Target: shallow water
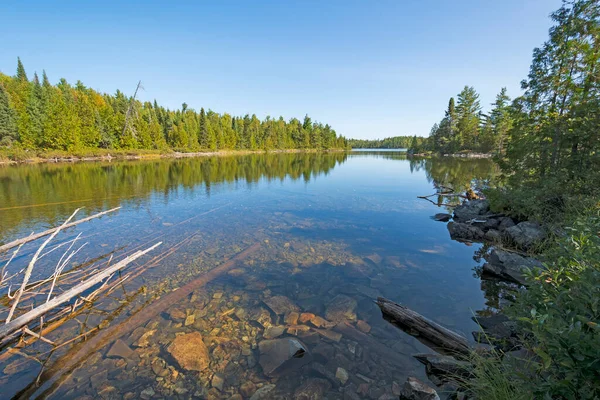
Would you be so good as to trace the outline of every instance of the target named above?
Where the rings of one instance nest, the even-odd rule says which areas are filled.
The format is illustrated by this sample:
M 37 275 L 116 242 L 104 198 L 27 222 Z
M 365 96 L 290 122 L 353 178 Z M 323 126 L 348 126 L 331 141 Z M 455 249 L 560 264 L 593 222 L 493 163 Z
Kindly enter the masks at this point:
M 119 212 L 69 229 L 55 240 L 58 244 L 83 233 L 79 243 L 88 243 L 73 259 L 78 263 L 104 256 L 96 265 L 163 240 L 155 254 L 165 256 L 47 336 L 58 344 L 100 325 L 106 331 L 133 316 L 149 314 L 138 326 L 125 323 L 104 347 L 82 346 L 85 357 L 71 366 L 78 340 L 50 354 L 51 346 L 41 342 L 0 358 L 1 397 L 24 396 L 75 398 L 86 396 L 108 398 L 229 398 L 237 394 L 248 399 L 255 389 L 268 390 L 273 398 L 300 398 L 307 393 L 321 393 L 324 398 L 342 398 L 345 391 L 361 398 L 377 398 L 394 392 L 410 374 L 426 380 L 423 368 L 410 354 L 430 351 L 421 342 L 385 322 L 373 301 L 379 295 L 401 303 L 468 337 L 476 327 L 470 316 L 487 307 L 480 281 L 474 275 L 473 248 L 450 240 L 445 224 L 433 221 L 429 216 L 445 210 L 417 197 L 435 192 L 434 185 L 452 186 L 460 191 L 471 185 L 483 185 L 496 171 L 491 161 L 445 158 L 413 161 L 396 152 L 356 152 L 352 153 L 255 155 L 196 159 L 62 165 L 26 165 L 0 168 L 0 236 L 5 242 L 60 223 L 77 207 L 84 206 L 80 216 L 121 205 Z M 263 369 L 259 346 L 265 337 L 298 338 L 308 350 L 306 358 L 270 374 Z M 183 367 L 171 351 L 175 337 L 199 331 L 207 347 L 208 368 L 198 371 Z M 258 243 L 258 249 L 215 278 L 154 315 L 149 315 L 152 304 Z M 316 330 L 315 321 L 295 322 L 293 311 L 350 324 L 351 332 L 327 325 Z M 50 276 L 61 252 L 56 250 L 36 266 L 35 279 Z M 11 273 L 23 267 L 36 247 L 28 244 L 8 268 Z M 124 354 L 108 354 L 117 338 L 128 347 Z M 281 310 L 271 304 L 277 295 L 288 298 Z M 335 377 L 339 367 L 347 372 L 347 382 Z M 153 258 L 150 254 L 133 265 L 134 269 Z M 45 361 L 39 389 L 34 383 Z M 6 305 L 6 286 L 0 293 Z

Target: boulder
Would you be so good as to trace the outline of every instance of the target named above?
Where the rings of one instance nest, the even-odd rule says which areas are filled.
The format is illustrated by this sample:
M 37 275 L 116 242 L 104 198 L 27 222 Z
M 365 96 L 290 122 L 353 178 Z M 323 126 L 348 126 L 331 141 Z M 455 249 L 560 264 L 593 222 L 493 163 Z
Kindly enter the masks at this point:
M 355 310 L 357 306 L 356 300 L 348 296 L 341 294 L 337 294 L 328 304 L 326 310 L 325 316 L 327 320 L 337 323 L 342 322 L 347 320 L 354 321 L 356 320 L 356 315 Z
M 482 241 L 485 235 L 484 231 L 480 228 L 470 224 L 458 222 L 453 221 L 448 223 L 447 227 L 451 237 L 453 240 L 468 241 Z
M 523 275 L 524 269 L 538 268 L 542 268 L 543 264 L 539 261 L 530 257 L 526 257 L 519 255 L 519 254 L 498 249 L 493 249 L 490 254 L 486 256 L 488 262 L 483 265 L 483 269 L 484 275 L 488 274 L 500 279 L 515 283 L 522 285 L 526 283 Z
M 169 352 L 177 362 L 182 369 L 193 371 L 202 371 L 208 368 L 210 360 L 209 352 L 199 332 L 195 332 L 177 336 L 168 348 Z
M 297 369 L 309 362 L 311 358 L 305 345 L 296 338 L 289 337 L 280 339 L 266 340 L 259 342 L 259 350 L 260 354 L 259 361 L 265 375 L 269 377 L 274 377 L 286 372 Z
M 484 233 L 485 234 L 484 239 L 488 241 L 494 243 L 501 243 L 502 239 L 502 235 L 500 231 L 495 229 L 491 229 Z
M 331 388 L 331 384 L 327 380 L 318 378 L 310 378 L 307 380 L 295 390 L 294 395 L 294 400 L 318 400 L 323 399 L 326 392 Z
M 514 221 L 509 217 L 502 217 L 501 219 L 500 217 L 500 222 L 498 226 L 498 230 L 503 231 L 515 225 Z
M 458 206 L 454 209 L 454 220 L 458 222 L 464 222 L 479 218 L 489 212 L 489 202 L 486 200 L 473 200 L 469 201 L 465 201 L 462 205 Z
M 529 250 L 534 246 L 541 243 L 546 237 L 546 233 L 540 225 L 534 222 L 526 221 L 508 228 L 503 232 L 506 238 L 520 248 L 524 250 Z
M 452 214 L 444 213 L 436 213 L 432 218 L 433 220 L 441 222 L 446 222 L 450 220 L 452 216 L 450 215 Z
M 440 400 L 440 398 L 435 390 L 424 383 L 418 379 L 413 377 L 409 377 L 405 383 L 403 388 L 400 394 L 400 400 Z
M 440 378 L 449 377 L 447 378 L 466 377 L 470 375 L 472 366 L 469 362 L 455 359 L 455 357 L 436 354 L 417 354 L 413 356 L 426 366 L 426 371 L 428 375 L 433 375 Z

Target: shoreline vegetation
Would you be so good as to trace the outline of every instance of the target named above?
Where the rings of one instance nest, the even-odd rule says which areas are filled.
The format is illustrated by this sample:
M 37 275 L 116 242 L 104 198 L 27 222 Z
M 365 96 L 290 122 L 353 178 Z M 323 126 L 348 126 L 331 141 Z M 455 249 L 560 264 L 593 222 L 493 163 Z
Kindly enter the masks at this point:
M 511 101 L 502 89 L 489 116 L 481 112 L 477 93 L 468 85 L 459 96 L 457 104 L 451 98 L 444 117 L 427 138 L 415 138 L 409 152 L 413 154 L 454 153 L 465 150 L 491 152 L 503 173 L 482 190 L 486 200 L 469 200 L 458 206 L 447 203 L 447 188 L 439 192 L 439 206 L 455 207 L 452 214 L 437 214 L 434 219 L 442 221 L 454 220 L 447 225 L 450 235 L 459 241 L 485 243 L 475 254 L 476 259 L 486 258 L 487 262 L 478 276 L 491 273 L 502 282 L 491 290 L 498 299 L 494 314 L 477 319 L 482 330 L 473 333 L 475 340 L 489 344 L 484 351 L 473 350 L 468 358 L 442 357 L 427 363 L 428 372 L 443 369 L 446 373 L 442 381 L 462 393 L 457 398 L 502 400 L 511 399 L 600 399 L 600 225 L 600 79 L 600 3 L 596 0 L 565 1 L 551 16 L 554 25 L 549 31 L 549 38 L 541 47 L 534 49 L 529 75 L 522 83 L 523 94 Z M 434 383 L 441 380 L 434 376 Z
M 337 148 L 331 148 L 326 150 L 316 149 L 282 149 L 260 150 L 227 150 L 188 152 L 149 150 L 121 150 L 93 149 L 74 152 L 50 151 L 20 152 L 16 155 L 9 152 L 0 150 L 0 165 L 28 164 L 45 163 L 66 163 L 83 162 L 137 160 L 146 160 L 168 158 L 178 159 L 182 158 L 235 156 L 238 155 L 261 154 L 304 153 L 329 152 L 345 152 L 349 149 Z
M 30 80 L 21 61 L 17 58 L 17 71 L 13 77 L 0 72 L 0 153 L 13 160 L 30 159 L 29 154 L 37 152 L 48 153 L 56 152 L 62 156 L 99 152 L 100 156 L 110 153 L 116 154 L 132 152 L 141 154 L 164 153 L 197 153 L 231 151 L 246 151 L 308 149 L 322 150 L 348 148 L 347 139 L 337 133 L 330 125 L 312 121 L 308 114 L 302 120 L 295 118 L 287 119 L 268 116 L 261 120 L 255 115 L 233 116 L 227 113 L 219 113 L 201 108 L 198 112 L 183 102 L 180 109 L 170 109 L 160 105 L 155 101 L 141 101 L 136 98 L 142 82 L 138 83 L 134 96 L 127 96 L 119 90 L 112 94 L 101 93 L 86 86 L 79 80 L 74 86 L 62 78 L 53 86 L 44 70 L 41 80 L 35 72 Z

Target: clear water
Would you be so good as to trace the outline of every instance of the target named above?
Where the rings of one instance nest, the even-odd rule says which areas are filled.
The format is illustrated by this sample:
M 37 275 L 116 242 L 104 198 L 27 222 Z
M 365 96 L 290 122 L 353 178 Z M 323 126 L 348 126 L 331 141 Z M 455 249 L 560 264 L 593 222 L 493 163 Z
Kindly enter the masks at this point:
M 435 192 L 434 185 L 454 186 L 457 190 L 485 183 L 496 171 L 491 161 L 447 158 L 415 160 L 394 152 L 275 154 L 189 159 L 60 165 L 25 165 L 0 168 L 0 237 L 4 242 L 59 224 L 81 205 L 80 217 L 120 205 L 120 211 L 67 230 L 56 239 L 56 245 L 83 233 L 79 243 L 89 243 L 75 256 L 73 265 L 104 256 L 89 268 L 104 266 L 111 254 L 115 260 L 134 250 L 164 241 L 159 248 L 124 271 L 139 268 L 159 254 L 165 256 L 46 336 L 58 345 L 100 325 L 105 331 L 136 314 L 142 315 L 157 300 L 210 271 L 256 243 L 259 249 L 236 264 L 234 270 L 222 274 L 136 326 L 125 326 L 103 346 L 88 346 L 80 338 L 50 353 L 52 346 L 39 341 L 16 352 L 5 347 L 0 354 L 0 397 L 135 398 L 249 398 L 254 389 L 275 384 L 269 398 L 302 398 L 300 393 L 316 386 L 322 398 L 343 398 L 344 391 L 353 391 L 361 398 L 374 398 L 393 393 L 395 383 L 401 385 L 409 374 L 427 380 L 423 369 L 410 354 L 431 351 L 419 341 L 385 322 L 373 300 L 380 295 L 401 303 L 466 336 L 476 328 L 470 316 L 487 307 L 480 281 L 474 275 L 473 248 L 450 240 L 445 224 L 433 221 L 429 216 L 445 210 L 417 197 Z M 355 338 L 343 333 L 339 342 L 317 333 L 309 321 L 299 337 L 311 353 L 310 364 L 287 368 L 274 377 L 266 376 L 260 364 L 259 343 L 269 336 L 264 325 L 289 327 L 289 310 L 278 316 L 264 303 L 274 296 L 286 296 L 298 310 L 326 318 L 331 301 L 339 295 L 349 304 L 348 322 L 357 333 L 357 321 L 366 322 L 371 331 Z M 176 335 L 200 332 L 209 351 L 209 367 L 201 372 L 184 369 L 168 350 Z M 50 276 L 62 249 L 47 256 L 36 267 L 32 280 Z M 7 270 L 12 273 L 25 266 L 36 246 L 27 245 Z M 319 372 L 313 367 L 316 362 L 335 376 L 339 366 L 350 376 L 344 384 Z M 122 340 L 132 351 L 125 357 L 107 355 L 116 339 Z M 1 319 L 6 317 L 7 287 L 2 288 Z M 141 335 L 155 329 L 145 346 L 135 345 Z M 86 356 L 69 364 L 78 350 Z M 278 338 L 297 337 L 287 329 Z M 194 320 L 186 326 L 182 318 L 194 315 Z M 385 346 L 392 356 L 383 352 L 375 343 Z M 38 387 L 35 382 L 44 364 Z M 92 340 L 98 330 L 84 337 Z

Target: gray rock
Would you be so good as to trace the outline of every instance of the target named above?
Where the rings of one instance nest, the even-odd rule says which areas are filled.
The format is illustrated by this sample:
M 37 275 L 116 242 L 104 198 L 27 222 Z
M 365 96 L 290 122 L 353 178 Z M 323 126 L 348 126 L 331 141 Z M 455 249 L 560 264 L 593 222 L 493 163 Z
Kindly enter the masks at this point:
M 458 222 L 464 222 L 481 217 L 489 212 L 489 202 L 486 200 L 470 200 L 472 201 L 467 201 L 462 204 L 454 209 L 454 220 Z
M 534 246 L 541 243 L 546 237 L 546 233 L 540 225 L 534 222 L 526 221 L 506 229 L 504 232 L 506 238 L 520 248 L 524 250 L 529 250 Z
M 480 228 L 470 224 L 458 222 L 453 221 L 448 223 L 447 227 L 451 237 L 453 240 L 472 241 L 481 241 L 485 235 L 484 231 Z
M 357 306 L 356 300 L 348 296 L 341 294 L 339 294 L 331 300 L 327 306 L 325 316 L 327 320 L 338 323 L 348 320 L 355 321 L 356 319 L 356 315 L 355 310 Z
M 310 378 L 297 388 L 294 393 L 294 400 L 319 400 L 324 398 L 324 394 L 331 388 L 331 384 L 327 380 L 318 378 Z
M 282 326 L 272 326 L 266 329 L 263 335 L 265 339 L 272 339 L 276 338 L 280 336 L 284 333 L 286 327 Z
M 140 398 L 144 400 L 147 400 L 152 398 L 155 394 L 155 392 L 152 387 L 149 387 L 145 389 L 140 393 Z
M 504 217 L 500 219 L 500 223 L 498 226 L 498 230 L 503 231 L 515 225 L 514 221 L 509 217 Z
M 453 357 L 436 354 L 417 354 L 413 356 L 426 366 L 427 375 L 434 375 L 441 378 L 449 377 L 454 378 L 460 376 L 466 377 L 470 375 L 471 367 L 470 362 L 458 360 Z
M 452 216 L 450 215 L 452 214 L 444 213 L 436 213 L 432 218 L 433 220 L 441 222 L 446 222 L 450 220 Z
M 121 340 L 119 339 L 115 341 L 115 342 L 107 353 L 107 357 L 112 358 L 119 358 L 128 359 L 132 356 L 133 352 L 129 346 Z
M 327 379 L 334 387 L 338 387 L 340 386 L 340 382 L 339 381 L 336 377 L 334 372 L 333 372 L 324 365 L 320 363 L 316 362 L 314 362 L 310 364 L 311 369 L 320 376 L 321 376 Z
M 219 390 L 219 391 L 223 391 L 224 383 L 224 377 L 219 374 L 215 374 L 212 379 L 211 382 L 211 386 Z
M 343 386 L 349 379 L 348 373 L 344 368 L 338 367 L 336 371 L 336 378 L 339 379 Z
M 484 276 L 486 273 L 495 277 L 522 285 L 526 284 L 523 274 L 525 269 L 538 268 L 543 268 L 542 263 L 530 257 L 524 257 L 518 254 L 494 248 L 486 258 L 488 262 L 483 265 Z
M 489 229 L 485 234 L 484 238 L 488 241 L 494 243 L 501 243 L 502 239 L 502 235 L 500 231 L 495 229 Z
M 300 310 L 298 306 L 291 301 L 288 297 L 284 296 L 274 296 L 264 300 L 264 302 L 274 313 L 278 315 L 282 315 L 291 312 L 297 312 Z
M 271 398 L 272 397 L 271 392 L 277 387 L 273 384 L 268 384 L 257 390 L 250 398 L 250 400 L 266 400 Z
M 260 354 L 259 361 L 265 375 L 269 377 L 273 377 L 278 376 L 286 372 L 297 369 L 310 362 L 311 358 L 305 345 L 297 339 L 291 338 L 286 338 L 270 340 L 264 340 L 259 343 L 259 350 Z

